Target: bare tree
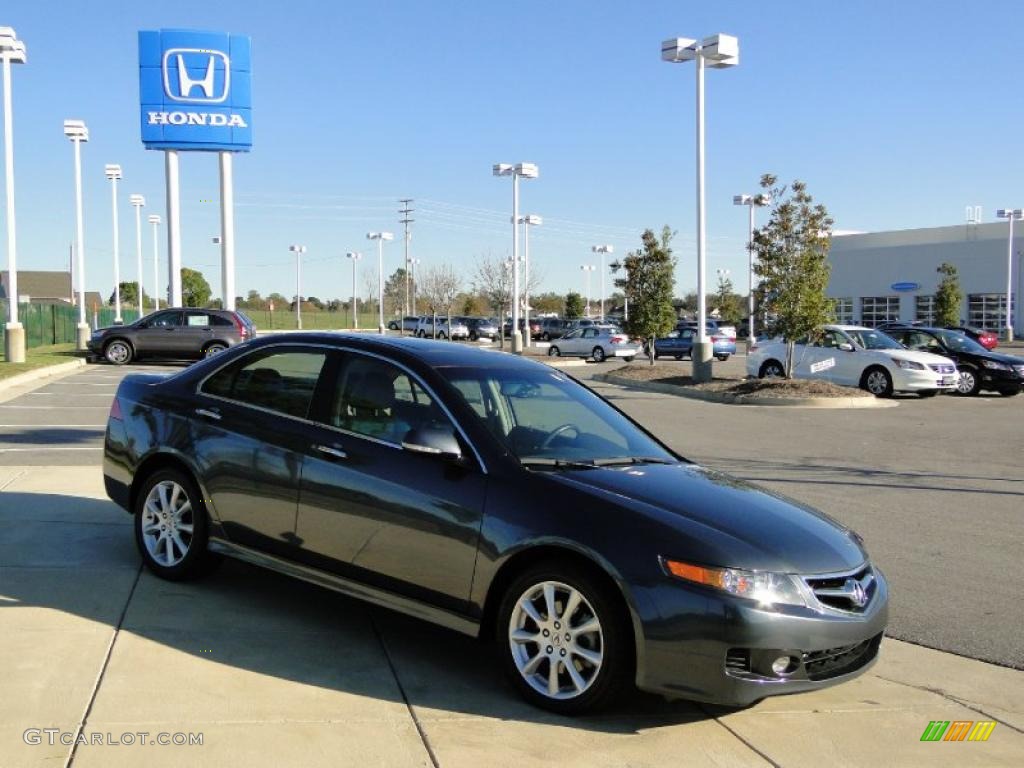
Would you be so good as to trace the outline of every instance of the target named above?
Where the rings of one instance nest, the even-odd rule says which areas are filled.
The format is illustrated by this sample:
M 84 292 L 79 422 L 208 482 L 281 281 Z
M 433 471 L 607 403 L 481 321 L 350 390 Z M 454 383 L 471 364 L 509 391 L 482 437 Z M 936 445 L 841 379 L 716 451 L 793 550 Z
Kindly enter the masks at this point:
M 366 293 L 366 298 L 363 304 L 363 310 L 370 313 L 373 318 L 377 317 L 378 283 L 378 273 L 375 267 L 369 269 L 363 270 L 362 275 L 364 285 L 364 289 Z M 376 318 L 370 325 L 376 326 Z
M 499 319 L 499 346 L 503 348 L 504 336 L 504 317 L 512 297 L 512 284 L 511 261 L 490 254 L 477 258 L 473 279 L 473 288 L 485 298 L 488 304 L 497 315 Z
M 449 264 L 432 265 L 419 280 L 418 285 L 419 293 L 430 310 L 432 315 L 432 334 L 436 338 L 437 315 L 441 313 L 446 314 L 449 331 L 448 335 L 450 339 L 451 318 L 452 308 L 461 289 L 461 280 L 453 267 Z

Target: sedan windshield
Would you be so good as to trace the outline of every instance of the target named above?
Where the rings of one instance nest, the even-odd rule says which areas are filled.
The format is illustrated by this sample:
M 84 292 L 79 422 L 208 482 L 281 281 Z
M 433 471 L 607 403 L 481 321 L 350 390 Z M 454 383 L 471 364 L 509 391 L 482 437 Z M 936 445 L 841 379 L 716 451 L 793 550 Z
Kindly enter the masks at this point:
M 556 467 L 578 467 L 645 462 L 673 462 L 677 459 L 625 417 L 583 386 L 556 371 L 537 371 L 510 369 L 484 369 L 448 368 L 441 370 L 486 428 L 514 455 L 525 465 Z
M 938 330 L 934 332 L 940 338 L 947 348 L 957 352 L 980 353 L 985 354 L 988 352 L 982 345 L 962 334 L 954 331 L 942 330 Z
M 859 346 L 868 350 L 887 350 L 905 349 L 902 345 L 888 335 L 876 330 L 846 330 L 845 333 Z

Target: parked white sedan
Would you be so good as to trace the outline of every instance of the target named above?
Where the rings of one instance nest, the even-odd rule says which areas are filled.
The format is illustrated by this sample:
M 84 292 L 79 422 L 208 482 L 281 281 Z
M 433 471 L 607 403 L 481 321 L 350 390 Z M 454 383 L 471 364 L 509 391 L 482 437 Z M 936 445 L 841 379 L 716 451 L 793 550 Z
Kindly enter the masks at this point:
M 955 389 L 958 377 L 955 364 L 947 358 L 934 354 L 909 350 L 881 331 L 857 326 L 828 325 L 814 342 L 797 342 L 794 352 L 794 377 L 822 379 L 839 385 L 863 388 L 879 397 L 888 397 L 894 392 L 915 392 L 924 397 Z M 777 339 L 758 343 L 750 349 L 746 363 L 748 376 L 762 378 L 783 375 L 786 356 L 786 343 Z
M 576 329 L 551 342 L 548 352 L 549 356 L 572 356 L 590 358 L 599 363 L 610 357 L 618 357 L 630 361 L 642 351 L 642 346 L 630 340 L 626 334 L 610 326 L 589 326 Z

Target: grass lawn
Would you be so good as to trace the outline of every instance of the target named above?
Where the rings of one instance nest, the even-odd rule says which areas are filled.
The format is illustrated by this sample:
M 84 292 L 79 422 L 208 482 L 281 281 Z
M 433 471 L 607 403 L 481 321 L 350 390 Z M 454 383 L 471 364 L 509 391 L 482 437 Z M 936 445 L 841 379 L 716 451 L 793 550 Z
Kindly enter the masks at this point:
M 51 365 L 68 362 L 78 357 L 73 343 L 37 347 L 28 349 L 26 353 L 26 362 L 13 364 L 0 359 L 0 380 L 28 371 Z

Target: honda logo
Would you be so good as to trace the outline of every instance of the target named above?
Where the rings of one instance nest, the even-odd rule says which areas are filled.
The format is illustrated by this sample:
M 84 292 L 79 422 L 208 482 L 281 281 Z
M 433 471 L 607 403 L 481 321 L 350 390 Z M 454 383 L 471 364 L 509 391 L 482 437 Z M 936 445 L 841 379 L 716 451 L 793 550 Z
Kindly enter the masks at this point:
M 202 104 L 214 104 L 226 102 L 230 86 L 230 61 L 228 55 L 221 51 L 196 48 L 171 48 L 164 51 L 162 63 L 163 86 L 166 96 L 172 101 Z

